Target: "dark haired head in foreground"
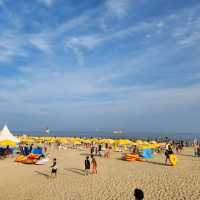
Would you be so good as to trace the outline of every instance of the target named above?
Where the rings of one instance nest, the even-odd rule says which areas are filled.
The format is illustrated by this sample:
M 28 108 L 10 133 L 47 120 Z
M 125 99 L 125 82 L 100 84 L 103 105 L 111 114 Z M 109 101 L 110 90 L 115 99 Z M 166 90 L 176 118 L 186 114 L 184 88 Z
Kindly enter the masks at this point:
M 144 199 L 144 194 L 142 190 L 136 188 L 134 191 L 135 200 L 140 200 Z

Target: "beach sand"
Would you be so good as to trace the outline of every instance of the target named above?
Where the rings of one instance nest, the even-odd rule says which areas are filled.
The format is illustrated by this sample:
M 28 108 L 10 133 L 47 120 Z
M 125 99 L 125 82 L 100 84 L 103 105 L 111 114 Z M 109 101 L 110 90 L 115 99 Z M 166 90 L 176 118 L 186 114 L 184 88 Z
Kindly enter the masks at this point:
M 129 200 L 133 199 L 133 191 L 136 187 L 142 189 L 144 192 L 146 200 L 165 200 L 163 199 L 170 200 L 176 199 L 195 200 L 200 199 L 200 158 L 192 157 L 192 148 L 187 148 L 182 153 L 182 155 L 178 155 L 178 164 L 174 167 L 163 165 L 165 159 L 164 155 L 157 155 L 148 162 L 129 162 L 120 160 L 121 153 L 111 153 L 111 158 L 107 159 L 96 157 L 98 168 L 98 174 L 94 175 L 84 176 L 83 167 L 84 169 L 84 160 L 87 152 L 83 151 L 77 151 L 70 149 L 60 151 L 54 150 L 50 150 L 51 158 L 56 157 L 58 166 L 58 176 L 55 178 L 50 177 L 50 165 L 52 164 L 52 160 L 48 164 L 41 166 L 23 164 L 14 162 L 14 158 L 8 158 L 4 160 L 0 160 L 0 199 L 9 200 L 84 200 L 112 200 L 116 199 L 121 200 Z

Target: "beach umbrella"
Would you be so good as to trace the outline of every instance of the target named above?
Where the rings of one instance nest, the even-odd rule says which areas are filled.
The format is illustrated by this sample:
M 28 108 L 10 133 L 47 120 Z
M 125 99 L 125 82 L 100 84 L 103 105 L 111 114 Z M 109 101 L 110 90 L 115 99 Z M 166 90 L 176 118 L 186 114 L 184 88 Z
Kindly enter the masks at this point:
M 148 142 L 152 144 L 157 144 L 157 142 L 153 140 L 153 141 Z
M 82 142 L 85 143 L 90 143 L 92 142 L 88 139 L 83 139 Z
M 146 141 L 142 141 L 144 142 L 141 144 L 145 145 L 149 145 L 150 143 Z
M 99 139 L 95 138 L 93 138 L 89 140 L 92 142 L 97 143 L 99 142 Z
M 112 144 L 116 141 L 112 139 L 102 139 L 98 141 L 100 142 L 98 143 L 101 143 L 106 144 L 104 143 L 111 144 Z
M 131 145 L 134 143 L 130 140 L 126 139 L 118 139 L 120 140 L 115 140 L 115 143 L 121 145 Z
M 138 140 L 135 142 L 139 145 L 143 144 L 143 141 L 142 140 Z
M 71 143 L 76 144 L 81 144 L 81 139 L 79 138 L 71 138 L 70 141 Z
M 10 146 L 15 147 L 16 146 L 16 142 L 14 142 L 10 140 L 5 140 L 0 142 L 0 146 Z
M 162 147 L 166 146 L 166 143 L 158 143 L 158 147 Z
M 79 145 L 81 144 L 81 142 L 77 140 L 78 141 L 76 141 L 72 144 Z

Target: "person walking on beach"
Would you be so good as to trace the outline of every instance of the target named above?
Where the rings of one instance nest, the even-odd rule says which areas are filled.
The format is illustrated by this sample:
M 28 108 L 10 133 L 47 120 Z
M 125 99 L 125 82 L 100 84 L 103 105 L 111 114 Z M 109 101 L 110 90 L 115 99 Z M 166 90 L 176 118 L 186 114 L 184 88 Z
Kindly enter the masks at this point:
M 87 156 L 85 162 L 85 176 L 88 175 L 89 175 L 90 167 L 90 163 L 89 156 Z
M 91 168 L 91 172 L 94 174 L 97 174 L 97 163 L 94 156 L 92 156 Z
M 31 152 L 32 154 L 33 144 L 31 144 L 29 150 L 30 154 Z
M 107 144 L 106 147 L 104 155 L 104 158 L 109 158 L 110 154 L 110 150 Z
M 165 165 L 167 165 L 167 160 L 169 160 L 170 155 L 173 154 L 172 148 L 170 143 L 167 143 L 165 151 L 165 155 L 166 157 L 165 161 Z
M 20 154 L 23 155 L 24 155 L 23 144 L 19 144 Z
M 101 154 L 102 146 L 100 143 L 98 146 L 98 153 L 101 158 Z
M 94 145 L 92 145 L 91 148 L 90 152 L 91 154 L 92 156 L 94 152 Z
M 95 153 L 96 157 L 98 153 L 98 147 L 96 143 L 95 145 Z
M 134 194 L 135 200 L 143 200 L 144 198 L 144 194 L 142 190 L 137 188 L 134 190 Z
M 26 157 L 29 153 L 29 150 L 28 145 L 27 143 L 24 148 L 24 153 Z
M 47 151 L 47 144 L 44 144 L 44 152 L 46 155 Z
M 194 139 L 193 145 L 194 147 L 194 155 L 197 156 L 197 148 L 198 144 L 197 139 Z
M 53 165 L 51 167 L 52 171 L 51 169 L 51 177 L 54 173 L 55 176 L 57 176 L 57 165 L 56 158 L 54 158 L 53 161 Z

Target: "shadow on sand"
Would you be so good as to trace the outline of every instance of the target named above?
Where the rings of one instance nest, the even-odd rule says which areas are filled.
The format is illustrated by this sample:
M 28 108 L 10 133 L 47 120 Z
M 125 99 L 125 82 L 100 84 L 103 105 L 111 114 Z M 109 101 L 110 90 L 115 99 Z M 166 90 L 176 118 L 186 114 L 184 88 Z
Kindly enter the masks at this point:
M 85 176 L 84 170 L 83 169 L 73 168 L 65 168 L 64 170 L 72 172 L 80 175 Z
M 170 164 L 160 163 L 162 162 L 157 162 L 149 160 L 144 160 L 142 161 L 133 161 L 134 162 L 141 162 L 148 163 L 156 165 L 167 166 L 172 166 Z M 119 158 L 117 158 L 117 160 L 120 160 L 125 161 L 123 159 Z M 127 161 L 127 162 L 131 162 L 131 161 Z
M 166 166 L 172 166 L 170 164 L 166 164 L 164 163 L 158 162 L 147 160 L 146 161 L 142 161 L 144 162 L 157 165 Z
M 40 175 L 45 177 L 47 178 L 51 177 L 47 174 L 39 171 L 33 171 L 38 175 Z
M 91 154 L 89 153 L 80 153 L 81 156 L 91 156 Z
M 197 156 L 186 154 L 182 154 L 180 153 L 176 155 L 180 156 L 191 157 L 197 157 Z

